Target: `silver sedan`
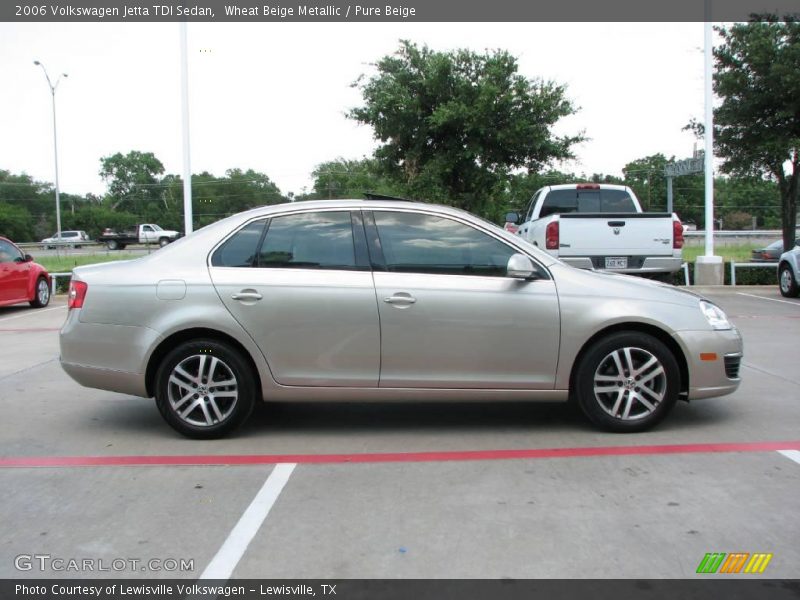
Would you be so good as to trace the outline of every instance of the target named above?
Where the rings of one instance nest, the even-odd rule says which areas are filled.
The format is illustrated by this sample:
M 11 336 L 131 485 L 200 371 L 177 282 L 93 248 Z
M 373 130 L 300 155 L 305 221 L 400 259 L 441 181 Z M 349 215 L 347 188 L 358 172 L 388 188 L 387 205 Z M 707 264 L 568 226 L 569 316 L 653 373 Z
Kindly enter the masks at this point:
M 150 255 L 135 260 L 75 268 L 69 296 L 69 313 L 60 335 L 62 367 L 81 385 L 156 399 L 157 408 L 172 427 L 189 437 L 210 438 L 226 434 L 247 418 L 258 400 L 470 400 L 575 401 L 594 425 L 623 433 L 644 430 L 660 421 L 679 398 L 689 400 L 729 394 L 738 388 L 742 340 L 721 309 L 700 296 L 642 279 L 570 268 L 516 236 L 465 212 L 443 206 L 397 201 L 342 200 L 293 203 L 259 208 L 219 221 Z

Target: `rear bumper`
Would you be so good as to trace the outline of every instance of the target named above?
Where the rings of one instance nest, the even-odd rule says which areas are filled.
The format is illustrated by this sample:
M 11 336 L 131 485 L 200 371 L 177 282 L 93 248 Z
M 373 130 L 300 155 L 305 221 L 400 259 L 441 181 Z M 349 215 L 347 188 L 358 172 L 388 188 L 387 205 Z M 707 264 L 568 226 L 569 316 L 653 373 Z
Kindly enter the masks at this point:
M 65 372 L 75 381 L 85 387 L 101 389 L 131 395 L 144 397 L 148 396 L 146 389 L 144 374 L 99 368 L 65 362 L 62 356 L 61 365 Z
M 147 393 L 145 384 L 146 358 L 161 338 L 159 332 L 146 327 L 126 326 L 98 323 L 84 323 L 80 321 L 81 308 L 70 311 L 60 333 L 60 359 L 62 367 L 74 380 L 84 386 L 146 397 Z
M 629 257 L 637 260 L 636 262 L 642 265 L 624 269 L 611 269 L 608 271 L 623 273 L 670 273 L 679 271 L 682 264 L 682 259 L 674 257 Z M 606 256 L 588 256 L 584 257 L 559 257 L 561 261 L 569 265 L 577 268 L 589 270 L 598 269 L 598 264 L 602 264 Z

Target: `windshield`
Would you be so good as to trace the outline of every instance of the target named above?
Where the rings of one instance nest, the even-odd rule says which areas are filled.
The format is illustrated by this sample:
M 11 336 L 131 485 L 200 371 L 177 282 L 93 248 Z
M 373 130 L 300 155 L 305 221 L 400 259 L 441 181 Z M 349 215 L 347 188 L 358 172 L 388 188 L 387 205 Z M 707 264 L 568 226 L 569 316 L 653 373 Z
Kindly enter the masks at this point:
M 551 191 L 546 195 L 539 214 L 540 218 L 555 214 L 570 213 L 574 212 L 581 213 L 625 213 L 636 212 L 636 208 L 632 198 L 626 190 L 601 189 L 561 189 Z
M 163 230 L 159 225 L 153 224 L 151 226 L 154 231 L 163 231 Z

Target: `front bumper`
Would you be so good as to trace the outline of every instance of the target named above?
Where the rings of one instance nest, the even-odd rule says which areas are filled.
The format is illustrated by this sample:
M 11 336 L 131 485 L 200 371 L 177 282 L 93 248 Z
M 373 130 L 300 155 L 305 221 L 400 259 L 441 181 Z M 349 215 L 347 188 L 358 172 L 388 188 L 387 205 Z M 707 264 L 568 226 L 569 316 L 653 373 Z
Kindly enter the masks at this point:
M 692 400 L 726 395 L 732 393 L 739 387 L 741 380 L 739 371 L 743 352 L 743 342 L 740 334 L 736 328 L 730 330 L 680 331 L 675 334 L 676 341 L 681 345 L 686 359 L 689 377 L 688 399 Z

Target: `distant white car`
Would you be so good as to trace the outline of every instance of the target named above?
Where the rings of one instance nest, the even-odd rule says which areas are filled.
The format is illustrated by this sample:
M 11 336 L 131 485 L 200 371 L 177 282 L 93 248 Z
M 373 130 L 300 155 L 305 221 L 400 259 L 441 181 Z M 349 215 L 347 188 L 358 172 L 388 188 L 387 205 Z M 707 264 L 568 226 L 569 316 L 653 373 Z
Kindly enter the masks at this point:
M 778 270 L 778 276 L 780 292 L 785 297 L 797 297 L 800 293 L 800 263 L 800 246 L 795 246 L 795 248 L 784 253 L 780 256 Z
M 67 230 L 55 234 L 51 237 L 42 240 L 41 242 L 43 249 L 55 248 L 59 246 L 68 246 L 76 248 L 80 247 L 81 243 L 88 243 L 90 239 L 87 233 L 81 230 Z

